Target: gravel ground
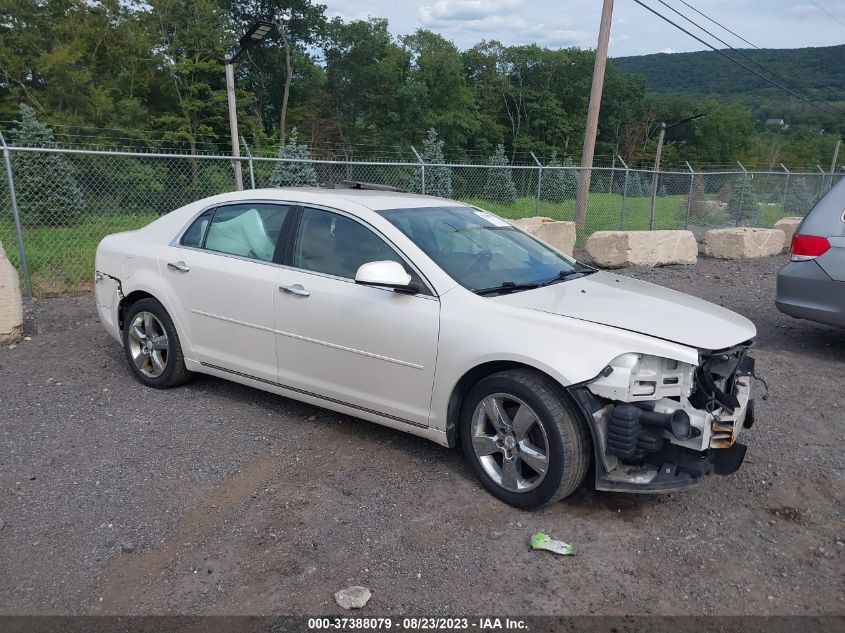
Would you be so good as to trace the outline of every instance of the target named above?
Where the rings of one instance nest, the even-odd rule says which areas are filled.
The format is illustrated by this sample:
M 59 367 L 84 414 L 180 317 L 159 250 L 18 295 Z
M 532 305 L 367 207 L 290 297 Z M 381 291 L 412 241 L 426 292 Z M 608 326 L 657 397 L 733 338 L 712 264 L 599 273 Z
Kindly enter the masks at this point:
M 0 590 L 0 614 L 90 613 L 313 614 L 337 613 L 332 593 L 353 583 L 370 587 L 374 596 L 361 614 L 469 614 L 490 612 L 521 614 L 842 614 L 845 514 L 843 510 L 843 399 L 845 332 L 784 317 L 773 307 L 774 276 L 786 257 L 737 263 L 704 259 L 696 266 L 621 271 L 711 300 L 750 317 L 759 326 L 758 367 L 769 383 L 770 399 L 758 402 L 756 427 L 742 436 L 750 448 L 745 466 L 731 478 L 712 477 L 692 491 L 662 496 L 639 496 L 594 492 L 588 485 L 564 502 L 537 512 L 522 512 L 499 503 L 481 490 L 458 453 L 411 436 L 218 379 L 201 377 L 182 388 L 162 392 L 143 388 L 126 369 L 120 348 L 100 329 L 89 296 L 29 302 L 26 307 L 27 342 L 0 350 Z M 563 558 L 529 550 L 528 539 L 538 528 L 575 545 L 576 556 Z

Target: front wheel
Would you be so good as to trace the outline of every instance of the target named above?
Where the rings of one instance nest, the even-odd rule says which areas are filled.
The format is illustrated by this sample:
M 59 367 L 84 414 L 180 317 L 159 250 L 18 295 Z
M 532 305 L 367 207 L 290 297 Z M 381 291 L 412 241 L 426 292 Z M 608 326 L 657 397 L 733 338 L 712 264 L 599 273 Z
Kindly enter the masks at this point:
M 146 298 L 133 303 L 128 309 L 124 319 L 123 340 L 125 354 L 130 367 L 141 383 L 154 388 L 165 388 L 174 387 L 184 383 L 190 378 L 190 373 L 186 368 L 180 343 L 173 323 L 167 312 L 160 302 L 152 298 Z
M 461 433 L 463 448 L 472 468 L 484 487 L 500 500 L 519 508 L 532 509 L 560 500 L 573 493 L 583 482 L 590 463 L 591 447 L 588 429 L 557 383 L 540 372 L 519 369 L 500 372 L 481 380 L 469 393 L 464 402 L 461 417 Z

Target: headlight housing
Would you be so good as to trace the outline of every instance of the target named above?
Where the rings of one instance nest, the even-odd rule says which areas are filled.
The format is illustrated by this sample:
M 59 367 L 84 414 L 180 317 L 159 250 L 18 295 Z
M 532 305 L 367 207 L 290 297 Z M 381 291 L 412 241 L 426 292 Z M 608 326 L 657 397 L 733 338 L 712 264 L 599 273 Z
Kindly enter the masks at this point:
M 695 366 L 668 358 L 636 353 L 625 353 L 610 362 L 598 379 L 587 386 L 594 395 L 614 401 L 629 402 L 656 400 L 666 397 L 689 397 L 692 388 Z

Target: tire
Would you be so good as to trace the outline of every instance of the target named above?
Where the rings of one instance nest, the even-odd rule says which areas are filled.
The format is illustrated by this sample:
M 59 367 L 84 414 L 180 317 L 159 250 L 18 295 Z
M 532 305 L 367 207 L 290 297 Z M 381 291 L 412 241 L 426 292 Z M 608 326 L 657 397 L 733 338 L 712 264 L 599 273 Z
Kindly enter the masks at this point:
M 503 502 L 522 509 L 534 509 L 560 500 L 570 495 L 582 484 L 590 465 L 592 447 L 588 428 L 560 385 L 542 373 L 526 369 L 504 371 L 488 376 L 471 389 L 464 401 L 461 413 L 461 436 L 464 453 L 484 488 Z M 495 411 L 499 422 L 498 428 L 491 423 Z
M 171 318 L 160 302 L 152 298 L 144 298 L 130 305 L 125 315 L 122 336 L 125 355 L 130 368 L 140 382 L 149 387 L 158 388 L 170 388 L 183 384 L 191 378 L 191 374 L 186 367 L 180 342 Z

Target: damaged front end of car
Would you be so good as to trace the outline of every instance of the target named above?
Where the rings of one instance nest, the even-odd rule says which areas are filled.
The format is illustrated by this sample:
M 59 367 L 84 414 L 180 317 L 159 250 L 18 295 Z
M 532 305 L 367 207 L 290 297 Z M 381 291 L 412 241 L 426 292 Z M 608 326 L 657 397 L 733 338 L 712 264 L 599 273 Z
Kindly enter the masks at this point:
M 754 359 L 747 353 L 752 343 L 748 341 L 728 349 L 699 352 L 699 364 L 694 365 L 667 358 L 635 353 L 623 354 L 615 359 L 594 379 L 568 389 L 591 424 L 596 460 L 596 488 L 600 490 L 635 492 L 669 492 L 694 487 L 702 476 L 713 474 L 727 475 L 737 471 L 745 457 L 746 447 L 736 441 L 741 428 L 751 428 L 754 421 L 754 402 L 751 396 L 751 382 L 754 377 Z

